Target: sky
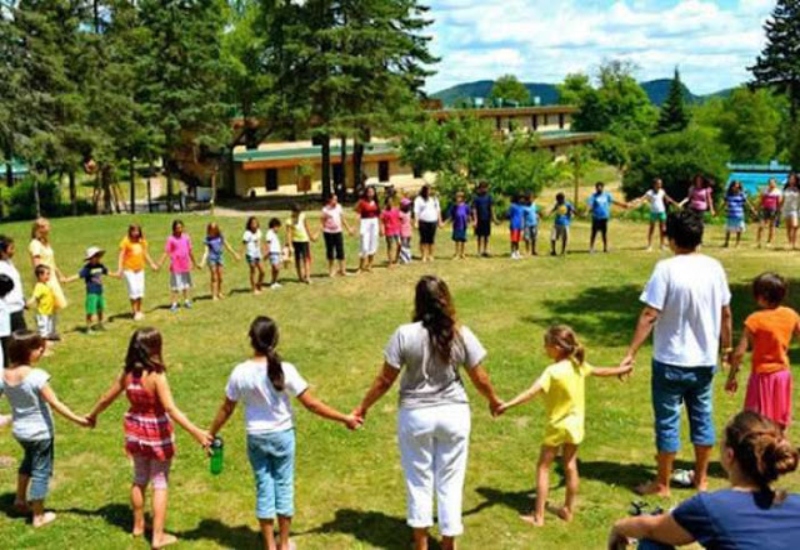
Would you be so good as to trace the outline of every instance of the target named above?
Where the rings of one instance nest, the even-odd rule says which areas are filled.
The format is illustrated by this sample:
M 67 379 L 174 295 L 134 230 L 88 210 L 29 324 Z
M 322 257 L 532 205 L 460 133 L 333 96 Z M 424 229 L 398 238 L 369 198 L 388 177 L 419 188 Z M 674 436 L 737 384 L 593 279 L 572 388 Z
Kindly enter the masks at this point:
M 750 78 L 746 67 L 752 65 L 764 44 L 763 25 L 774 7 L 775 0 L 429 0 L 421 2 L 430 6 L 432 51 L 442 59 L 436 67 L 437 74 L 428 80 L 426 90 L 435 92 L 459 83 L 495 78 L 512 73 L 525 82 L 559 83 L 567 73 L 582 72 L 592 75 L 603 60 L 618 59 L 633 61 L 638 67 L 637 77 L 641 80 L 672 77 L 675 66 L 680 69 L 682 81 L 696 94 L 707 94 L 746 82 Z

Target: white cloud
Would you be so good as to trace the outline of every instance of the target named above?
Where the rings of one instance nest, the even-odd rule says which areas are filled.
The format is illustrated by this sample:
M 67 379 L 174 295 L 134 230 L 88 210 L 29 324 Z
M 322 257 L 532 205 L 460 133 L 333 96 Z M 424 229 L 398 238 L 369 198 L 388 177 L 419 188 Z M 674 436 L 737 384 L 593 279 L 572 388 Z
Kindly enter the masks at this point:
M 746 67 L 753 63 L 764 42 L 762 26 L 774 5 L 772 0 L 713 1 L 709 0 L 497 0 L 430 0 L 434 39 L 433 48 L 443 60 L 436 69 L 440 72 L 428 82 L 428 90 L 434 91 L 462 82 L 483 79 L 492 79 L 506 73 L 514 73 L 524 81 L 559 82 L 567 73 L 579 71 L 590 73 L 605 59 L 620 58 L 639 64 L 641 80 L 670 77 L 674 66 L 680 66 L 683 79 L 695 93 L 708 93 L 746 81 L 749 77 Z

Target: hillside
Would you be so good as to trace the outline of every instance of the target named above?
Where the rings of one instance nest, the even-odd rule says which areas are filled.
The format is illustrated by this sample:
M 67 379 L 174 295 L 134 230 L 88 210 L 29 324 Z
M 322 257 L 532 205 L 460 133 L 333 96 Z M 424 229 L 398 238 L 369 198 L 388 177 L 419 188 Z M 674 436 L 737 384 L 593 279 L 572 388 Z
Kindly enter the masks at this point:
M 453 106 L 457 101 L 472 98 L 484 98 L 488 96 L 494 83 L 491 79 L 460 84 L 432 94 L 432 98 L 441 100 L 445 106 Z M 658 79 L 642 82 L 641 85 L 654 105 L 661 106 L 666 99 L 671 83 L 671 79 Z M 558 103 L 558 94 L 556 85 L 544 83 L 525 83 L 532 97 L 539 97 L 541 105 L 552 105 Z M 723 90 L 707 95 L 694 95 L 684 84 L 684 96 L 688 103 L 701 103 L 715 97 L 724 97 L 730 94 L 730 89 Z

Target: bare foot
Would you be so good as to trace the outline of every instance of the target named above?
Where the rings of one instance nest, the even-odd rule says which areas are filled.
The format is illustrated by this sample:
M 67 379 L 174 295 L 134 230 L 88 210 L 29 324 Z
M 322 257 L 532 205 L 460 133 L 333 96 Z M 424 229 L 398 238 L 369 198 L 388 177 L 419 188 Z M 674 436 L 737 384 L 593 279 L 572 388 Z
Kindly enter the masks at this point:
M 565 506 L 561 507 L 547 505 L 547 510 L 555 515 L 565 522 L 571 522 L 573 518 L 573 512 Z
M 540 527 L 544 525 L 544 518 L 540 517 L 538 519 L 534 513 L 529 515 L 519 515 L 520 519 L 525 522 L 536 527 Z
M 152 550 L 157 550 L 164 547 L 177 543 L 178 541 L 177 537 L 173 535 L 169 534 L 163 534 L 158 540 L 154 538 L 151 546 Z
M 33 522 L 33 528 L 39 528 L 44 526 L 55 521 L 57 516 L 54 512 L 46 512 L 39 517 L 34 517 Z
M 262 290 L 260 289 L 255 289 L 253 292 L 254 295 L 258 295 L 262 294 Z
M 669 486 L 660 485 L 657 481 L 653 480 L 654 481 L 647 482 L 637 486 L 634 490 L 638 495 L 645 496 L 650 495 L 662 497 L 668 497 L 671 495 Z

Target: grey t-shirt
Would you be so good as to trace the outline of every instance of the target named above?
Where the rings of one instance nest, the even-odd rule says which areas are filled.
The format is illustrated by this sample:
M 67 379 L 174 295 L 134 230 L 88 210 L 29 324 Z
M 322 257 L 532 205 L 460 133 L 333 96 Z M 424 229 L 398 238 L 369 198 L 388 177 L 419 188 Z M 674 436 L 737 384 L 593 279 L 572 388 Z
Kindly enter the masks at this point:
M 399 370 L 405 368 L 402 373 L 400 384 L 400 406 L 404 408 L 418 408 L 457 403 L 468 403 L 468 398 L 458 371 L 459 366 L 474 368 L 484 360 L 487 352 L 470 329 L 464 326 L 460 327 L 460 337 L 453 346 L 451 361 L 445 362 L 437 357 L 431 345 L 428 332 L 420 322 L 401 325 L 394 333 L 386 347 L 384 353 L 386 363 Z
M 50 375 L 42 369 L 34 368 L 18 385 L 5 384 L 5 392 L 12 408 L 13 430 L 14 437 L 22 441 L 32 441 L 45 440 L 54 437 L 54 430 L 52 416 L 48 405 L 41 396 L 41 389 L 48 384 Z

